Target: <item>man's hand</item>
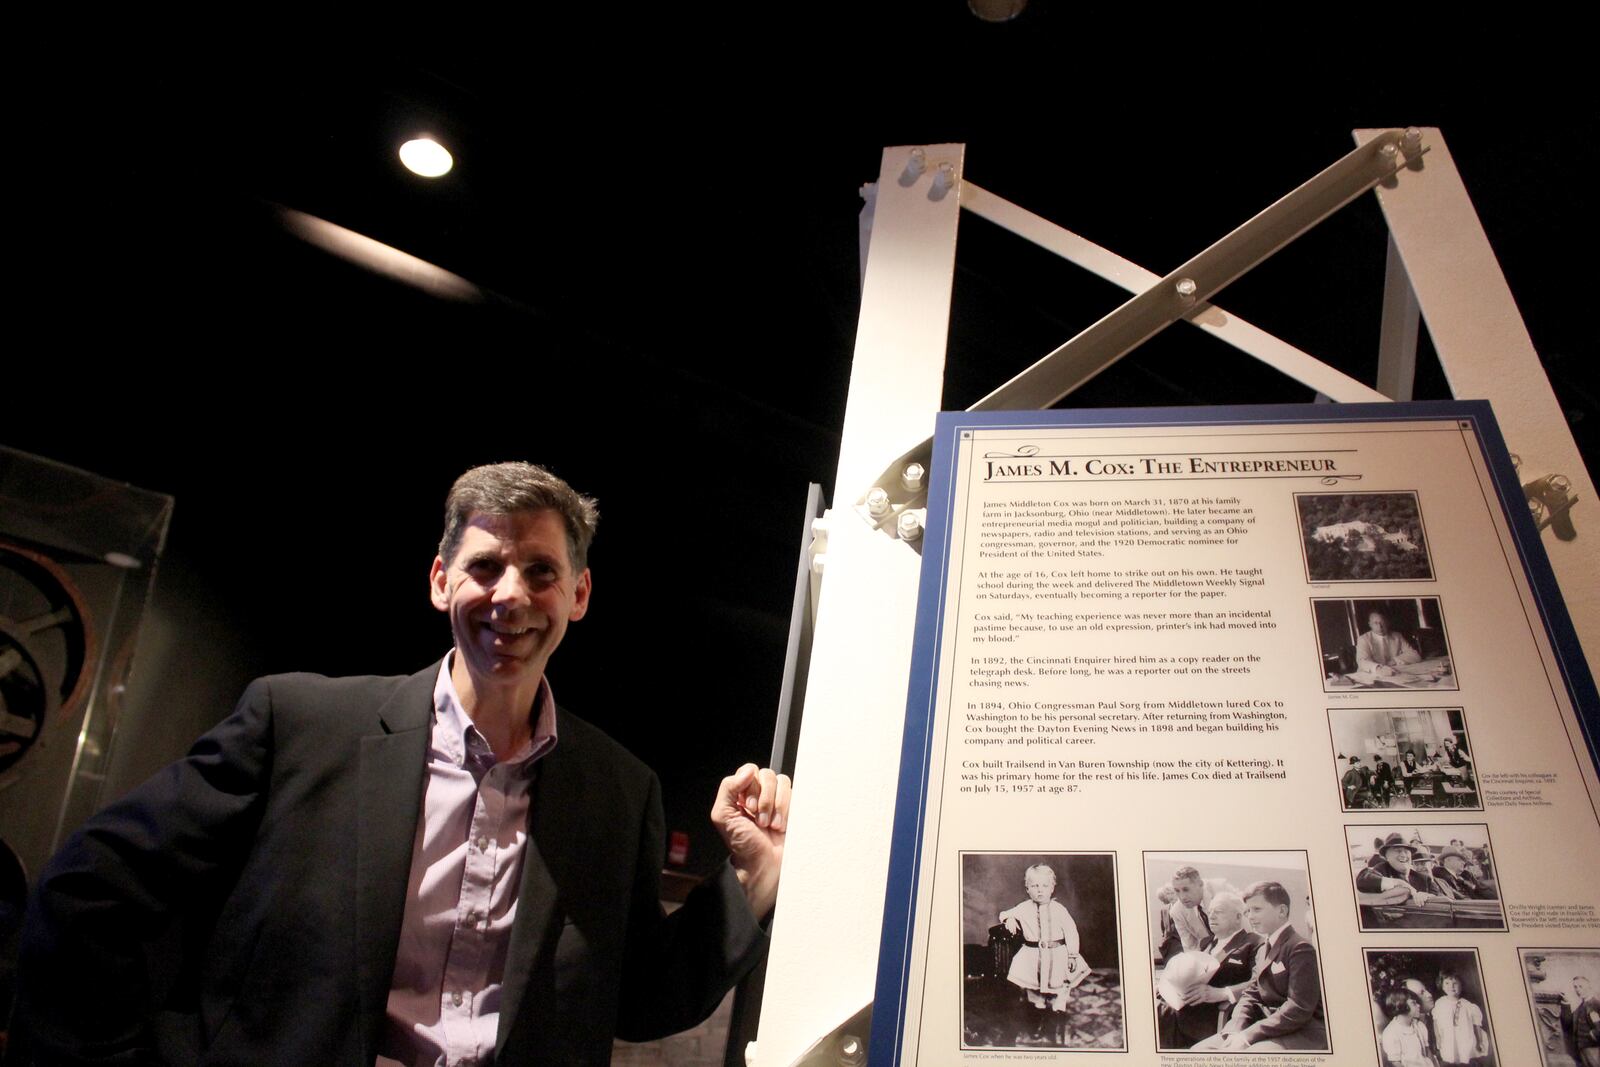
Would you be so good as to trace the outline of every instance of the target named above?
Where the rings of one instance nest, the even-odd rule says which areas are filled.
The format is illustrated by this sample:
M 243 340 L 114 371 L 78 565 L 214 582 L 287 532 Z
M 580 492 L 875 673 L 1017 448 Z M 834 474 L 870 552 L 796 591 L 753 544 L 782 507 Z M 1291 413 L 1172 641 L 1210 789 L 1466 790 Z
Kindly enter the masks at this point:
M 1187 1006 L 1204 1003 L 1227 1003 L 1229 999 L 1226 988 L 1207 985 L 1203 985 L 1187 991 L 1184 998 L 1184 1005 Z
M 1020 928 L 1019 922 L 1013 917 L 1008 917 L 1003 920 L 1006 930 L 1013 936 L 1019 932 Z
M 1250 1047 L 1250 1042 L 1242 1031 L 1228 1034 L 1222 1045 L 1224 1051 L 1244 1051 Z
M 722 781 L 711 814 L 711 820 L 727 847 L 737 876 L 757 917 L 765 917 L 775 902 L 782 859 L 791 790 L 790 777 L 749 763 Z

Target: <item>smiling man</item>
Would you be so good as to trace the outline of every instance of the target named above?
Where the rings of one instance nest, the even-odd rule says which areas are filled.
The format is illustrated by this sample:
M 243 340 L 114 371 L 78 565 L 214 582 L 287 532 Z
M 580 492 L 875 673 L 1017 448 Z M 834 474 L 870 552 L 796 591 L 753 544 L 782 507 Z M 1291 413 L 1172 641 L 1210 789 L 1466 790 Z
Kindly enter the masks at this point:
M 608 1063 L 613 1034 L 634 1040 L 660 1036 L 699 1022 L 762 954 L 766 939 L 758 924 L 775 899 L 788 806 L 788 779 L 748 764 L 723 781 L 711 813 L 732 860 L 669 918 L 658 903 L 665 829 L 657 777 L 603 733 L 556 705 L 545 667 L 570 625 L 587 614 L 592 583 L 585 559 L 598 516 L 594 503 L 542 468 L 516 462 L 473 469 L 456 482 L 447 500 L 444 536 L 428 577 L 431 603 L 448 616 L 455 645 L 443 660 L 408 678 L 276 676 L 252 683 L 235 712 L 180 760 L 88 822 L 39 877 L 24 939 L 15 1042 L 19 1062 L 450 1065 Z
M 1198 1051 L 1327 1051 L 1328 1044 L 1321 991 L 1321 978 L 1315 945 L 1298 933 L 1290 922 L 1292 899 L 1280 882 L 1263 880 L 1248 887 L 1242 895 L 1246 917 L 1254 931 L 1264 939 L 1265 948 L 1249 982 L 1238 995 L 1229 1018 L 1218 1034 L 1193 1046 Z

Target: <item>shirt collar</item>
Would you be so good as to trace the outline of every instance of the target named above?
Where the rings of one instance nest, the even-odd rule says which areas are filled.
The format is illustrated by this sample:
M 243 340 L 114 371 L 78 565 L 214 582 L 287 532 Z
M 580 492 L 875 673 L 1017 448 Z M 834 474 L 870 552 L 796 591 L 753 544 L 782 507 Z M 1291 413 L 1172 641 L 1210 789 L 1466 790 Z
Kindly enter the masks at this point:
M 1292 921 L 1286 920 L 1281 926 L 1268 937 L 1267 942 L 1269 947 L 1275 947 L 1292 927 Z
M 452 648 L 442 662 L 433 692 L 434 720 L 431 741 L 434 751 L 458 766 L 466 767 L 469 752 L 477 763 L 492 766 L 496 762 L 486 741 L 465 711 L 451 676 L 451 667 L 455 653 Z M 533 730 L 530 739 L 505 763 L 529 768 L 554 748 L 557 741 L 556 708 L 547 678 L 542 677 L 532 706 Z

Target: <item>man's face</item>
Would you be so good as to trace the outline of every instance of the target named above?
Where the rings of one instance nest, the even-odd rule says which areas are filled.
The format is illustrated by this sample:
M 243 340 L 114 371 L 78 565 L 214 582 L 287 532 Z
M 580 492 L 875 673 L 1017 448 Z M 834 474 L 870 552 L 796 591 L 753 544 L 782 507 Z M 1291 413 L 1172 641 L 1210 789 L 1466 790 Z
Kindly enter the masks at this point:
M 1253 930 L 1264 937 L 1270 936 L 1288 919 L 1288 908 L 1270 902 L 1263 896 L 1258 895 L 1245 900 L 1245 914 Z
M 1213 932 L 1219 940 L 1225 940 L 1243 927 L 1243 912 L 1238 905 L 1224 898 L 1215 902 L 1210 913 L 1210 924 Z
M 1185 906 L 1192 907 L 1198 906 L 1203 901 L 1203 887 L 1200 881 L 1195 879 L 1180 879 L 1173 882 L 1173 887 L 1178 898 Z
M 1444 868 L 1453 875 L 1458 875 L 1462 874 L 1466 866 L 1466 862 L 1464 858 L 1452 855 L 1445 858 L 1441 861 Z
M 1408 870 L 1412 866 L 1413 854 L 1409 846 L 1393 846 L 1384 851 L 1384 855 L 1391 867 L 1403 872 Z
M 1461 984 L 1458 978 L 1454 976 L 1446 976 L 1442 982 L 1442 989 L 1445 995 L 1449 997 L 1459 997 L 1461 989 Z
M 1374 612 L 1369 615 L 1369 629 L 1375 634 L 1382 637 L 1388 633 L 1388 625 L 1386 617 L 1382 614 L 1378 612 Z
M 457 654 L 475 686 L 490 688 L 513 687 L 540 680 L 550 655 L 563 639 L 569 621 L 576 621 L 585 615 L 591 588 L 589 571 L 574 572 L 563 523 L 556 512 L 548 509 L 501 516 L 474 513 L 468 520 L 455 558 L 447 564 L 437 556 L 429 573 L 432 604 L 449 615 Z
M 1580 1000 L 1587 999 L 1590 994 L 1590 982 L 1585 977 L 1576 977 L 1573 981 L 1573 987 L 1575 992 Z

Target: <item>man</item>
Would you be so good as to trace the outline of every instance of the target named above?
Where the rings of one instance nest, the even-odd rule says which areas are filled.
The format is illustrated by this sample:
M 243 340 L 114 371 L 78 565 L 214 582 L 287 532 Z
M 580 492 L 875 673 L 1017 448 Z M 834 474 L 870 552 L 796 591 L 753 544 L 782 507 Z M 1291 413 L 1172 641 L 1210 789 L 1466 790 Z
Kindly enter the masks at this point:
M 659 1036 L 703 1019 L 765 948 L 758 920 L 774 902 L 786 820 L 788 783 L 750 765 L 724 781 L 711 815 L 734 861 L 668 919 L 658 905 L 664 824 L 656 776 L 599 731 L 556 706 L 544 671 L 568 626 L 586 615 L 592 586 L 585 559 L 598 515 L 593 502 L 541 467 L 505 464 L 468 471 L 451 490 L 439 553 L 430 570 L 430 600 L 449 617 L 454 646 L 444 660 L 408 678 L 271 677 L 252 683 L 234 714 L 198 742 L 188 756 L 88 822 L 40 876 L 24 937 L 17 1033 L 34 1063 L 425 1064 L 608 1063 L 613 1032 L 631 1040 Z M 175 977 L 145 963 L 153 942 L 170 937 L 185 946 Z
M 1195 1050 L 1228 1051 L 1328 1050 L 1316 946 L 1298 934 L 1290 922 L 1291 896 L 1278 881 L 1260 881 L 1248 887 L 1243 894 L 1246 915 L 1253 929 L 1266 939 L 1266 948 L 1251 982 L 1240 993 L 1229 1019 L 1220 1033 L 1194 1046 Z
M 1203 951 L 1213 942 L 1213 935 L 1205 908 L 1206 887 L 1198 870 L 1192 866 L 1182 866 L 1173 874 L 1172 887 L 1176 898 L 1169 907 L 1168 912 L 1180 940 L 1183 951 Z
M 1441 852 L 1438 858 L 1438 864 L 1431 873 L 1436 881 L 1449 889 L 1461 899 L 1496 899 L 1496 893 L 1473 874 L 1469 868 L 1472 862 L 1471 857 L 1463 848 L 1452 845 Z
M 1422 656 L 1403 635 L 1391 631 L 1386 616 L 1379 610 L 1369 614 L 1369 631 L 1359 635 L 1356 645 L 1358 672 L 1371 674 L 1377 677 L 1391 677 L 1399 673 L 1398 667 L 1419 663 Z
M 1574 996 L 1571 1006 L 1564 1002 L 1561 1009 L 1561 1023 L 1564 1033 L 1569 1034 L 1569 1048 L 1579 1067 L 1600 1067 L 1600 999 L 1593 996 L 1591 980 L 1587 975 L 1574 976 L 1572 983 Z
M 1397 903 L 1423 904 L 1434 898 L 1455 899 L 1455 894 L 1417 864 L 1417 860 L 1428 861 L 1432 856 L 1424 845 L 1419 848 L 1406 841 L 1402 834 L 1395 832 L 1386 836 L 1376 853 L 1355 877 L 1357 892 L 1376 895 L 1394 893 Z M 1364 925 L 1375 925 L 1370 914 L 1363 914 Z M 1402 887 L 1407 891 L 1403 896 L 1398 892 Z
M 1348 759 L 1348 767 L 1343 776 L 1341 782 L 1346 809 L 1353 809 L 1359 807 L 1367 794 L 1368 788 L 1368 770 L 1361 765 L 1360 757 L 1351 755 Z
M 1210 926 L 1216 940 L 1207 951 L 1220 964 L 1207 983 L 1189 990 L 1182 1007 L 1176 1010 L 1164 1000 L 1158 1000 L 1158 1024 L 1159 1046 L 1162 1050 L 1186 1049 L 1218 1032 L 1222 1013 L 1229 1011 L 1253 977 L 1257 952 L 1263 942 L 1261 936 L 1244 927 L 1245 904 L 1237 894 L 1225 891 L 1216 894 L 1211 901 Z

